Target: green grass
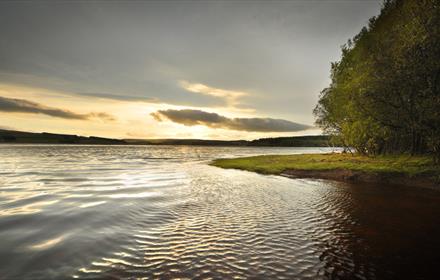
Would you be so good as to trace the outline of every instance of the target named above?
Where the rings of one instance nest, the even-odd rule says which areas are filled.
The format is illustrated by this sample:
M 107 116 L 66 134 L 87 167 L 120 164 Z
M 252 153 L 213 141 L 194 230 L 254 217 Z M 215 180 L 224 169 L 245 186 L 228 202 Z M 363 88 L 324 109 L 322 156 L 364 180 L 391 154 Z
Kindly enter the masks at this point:
M 370 157 L 357 155 L 333 153 L 331 154 L 310 154 L 288 155 L 270 155 L 228 159 L 218 159 L 213 161 L 211 165 L 223 168 L 228 168 L 246 170 L 266 174 L 279 174 L 286 170 L 332 170 L 341 169 L 371 173 L 400 173 L 411 177 L 416 176 L 425 175 L 437 177 L 440 176 L 440 168 L 434 164 L 431 158 L 427 156 L 411 156 L 407 155 Z

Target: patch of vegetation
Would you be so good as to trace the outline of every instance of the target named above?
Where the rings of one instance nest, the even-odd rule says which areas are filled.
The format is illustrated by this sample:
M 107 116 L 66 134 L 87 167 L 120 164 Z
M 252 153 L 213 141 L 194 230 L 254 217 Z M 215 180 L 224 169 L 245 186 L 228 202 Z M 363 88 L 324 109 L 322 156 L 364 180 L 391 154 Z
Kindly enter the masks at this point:
M 211 165 L 223 168 L 228 168 L 252 171 L 265 174 L 280 174 L 284 171 L 289 170 L 320 170 L 343 170 L 360 171 L 368 173 L 379 173 L 402 174 L 410 177 L 417 176 L 423 176 L 436 177 L 440 176 L 440 168 L 434 164 L 433 158 L 426 156 L 421 156 L 399 155 L 370 157 L 357 154 L 353 155 L 349 154 L 343 154 L 333 153 L 331 154 L 309 154 L 287 155 L 270 155 L 228 159 L 218 159 L 213 161 Z

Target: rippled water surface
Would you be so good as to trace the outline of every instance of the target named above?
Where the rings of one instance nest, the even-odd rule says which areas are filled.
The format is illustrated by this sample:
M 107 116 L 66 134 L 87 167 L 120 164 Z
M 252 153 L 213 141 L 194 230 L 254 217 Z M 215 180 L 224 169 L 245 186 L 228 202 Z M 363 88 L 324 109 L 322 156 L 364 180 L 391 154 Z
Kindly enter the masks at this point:
M 438 279 L 440 242 L 440 193 L 426 190 L 380 185 L 347 184 L 321 180 L 296 180 L 235 170 L 225 170 L 206 165 L 212 158 L 264 154 L 325 152 L 321 149 L 158 146 L 87 146 L 3 145 L 0 149 L 0 278 L 4 279 L 131 278 L 160 279 L 402 279 Z

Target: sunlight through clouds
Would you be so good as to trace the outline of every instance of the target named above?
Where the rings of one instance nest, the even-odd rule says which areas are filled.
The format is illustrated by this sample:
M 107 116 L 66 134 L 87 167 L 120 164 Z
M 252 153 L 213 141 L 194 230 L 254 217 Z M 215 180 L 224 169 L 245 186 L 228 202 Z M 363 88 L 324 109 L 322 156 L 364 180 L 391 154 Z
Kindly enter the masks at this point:
M 211 87 L 200 83 L 191 83 L 187 81 L 183 80 L 178 83 L 181 87 L 190 92 L 197 93 L 204 95 L 220 98 L 225 100 L 228 107 L 240 107 L 240 101 L 239 101 L 242 97 L 250 95 L 249 93 L 240 91 L 227 90 L 218 88 Z

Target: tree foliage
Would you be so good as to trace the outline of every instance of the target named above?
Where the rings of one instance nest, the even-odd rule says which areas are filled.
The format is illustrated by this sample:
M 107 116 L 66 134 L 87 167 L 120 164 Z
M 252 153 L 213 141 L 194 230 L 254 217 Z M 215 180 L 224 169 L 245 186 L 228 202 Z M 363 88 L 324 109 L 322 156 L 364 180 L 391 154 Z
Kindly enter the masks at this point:
M 368 25 L 342 47 L 342 56 L 340 61 L 331 64 L 331 84 L 321 92 L 320 99 L 314 111 L 316 122 L 327 133 L 331 134 L 347 147 L 352 147 L 363 154 L 408 153 L 415 154 L 430 153 L 440 160 L 440 0 L 385 0 L 380 15 L 370 19 Z

